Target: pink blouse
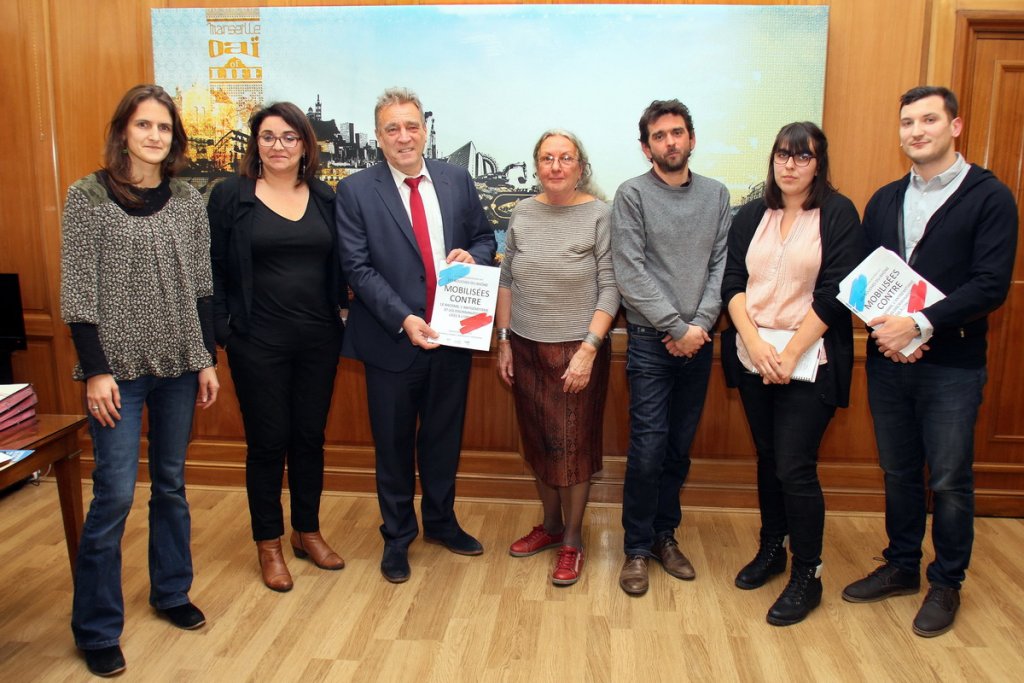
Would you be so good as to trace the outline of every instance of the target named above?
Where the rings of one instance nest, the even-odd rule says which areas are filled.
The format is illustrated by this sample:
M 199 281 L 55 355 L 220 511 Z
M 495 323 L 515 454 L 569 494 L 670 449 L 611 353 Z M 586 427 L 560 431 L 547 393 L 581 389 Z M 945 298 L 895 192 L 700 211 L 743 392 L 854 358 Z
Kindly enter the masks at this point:
M 785 240 L 781 235 L 782 209 L 769 210 L 765 212 L 748 248 L 745 261 L 748 273 L 746 292 L 746 312 L 757 328 L 797 330 L 811 307 L 815 285 L 821 266 L 820 208 L 798 213 Z M 737 335 L 737 354 L 744 367 L 752 371 L 753 367 L 741 338 Z M 822 346 L 820 362 L 825 363 L 825 352 Z

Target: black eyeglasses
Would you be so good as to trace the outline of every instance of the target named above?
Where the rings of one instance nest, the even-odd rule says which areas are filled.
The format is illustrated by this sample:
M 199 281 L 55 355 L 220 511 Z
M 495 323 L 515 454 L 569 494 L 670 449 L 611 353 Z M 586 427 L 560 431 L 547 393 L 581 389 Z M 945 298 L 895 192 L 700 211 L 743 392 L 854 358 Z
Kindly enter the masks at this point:
M 295 147 L 302 138 L 294 133 L 286 133 L 280 136 L 276 136 L 268 132 L 263 132 L 258 137 L 258 144 L 262 147 L 271 148 L 280 140 L 282 147 L 287 149 Z
M 794 154 L 787 150 L 778 150 L 773 154 L 774 163 L 778 165 L 785 165 L 792 158 L 796 166 L 803 167 L 808 166 L 811 161 L 816 158 L 814 154 L 804 153 Z

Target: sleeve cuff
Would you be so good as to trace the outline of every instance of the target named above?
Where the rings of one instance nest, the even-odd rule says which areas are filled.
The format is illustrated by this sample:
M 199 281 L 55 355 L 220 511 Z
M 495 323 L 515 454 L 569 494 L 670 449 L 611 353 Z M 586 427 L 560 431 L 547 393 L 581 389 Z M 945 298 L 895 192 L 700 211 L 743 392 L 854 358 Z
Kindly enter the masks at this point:
M 918 311 L 908 315 L 915 321 L 920 330 L 919 336 L 922 340 L 922 342 L 926 342 L 933 336 L 934 328 L 927 318 L 922 312 Z

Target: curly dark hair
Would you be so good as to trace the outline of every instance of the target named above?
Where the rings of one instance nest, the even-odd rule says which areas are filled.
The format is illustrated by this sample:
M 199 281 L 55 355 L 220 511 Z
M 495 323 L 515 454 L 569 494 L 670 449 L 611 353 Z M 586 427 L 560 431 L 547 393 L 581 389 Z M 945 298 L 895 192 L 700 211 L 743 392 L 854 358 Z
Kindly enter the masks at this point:
M 639 123 L 640 141 L 646 146 L 649 142 L 649 125 L 663 116 L 671 114 L 681 116 L 684 120 L 690 136 L 694 136 L 693 120 L 688 107 L 675 98 L 670 100 L 655 100 L 646 108 L 641 117 Z

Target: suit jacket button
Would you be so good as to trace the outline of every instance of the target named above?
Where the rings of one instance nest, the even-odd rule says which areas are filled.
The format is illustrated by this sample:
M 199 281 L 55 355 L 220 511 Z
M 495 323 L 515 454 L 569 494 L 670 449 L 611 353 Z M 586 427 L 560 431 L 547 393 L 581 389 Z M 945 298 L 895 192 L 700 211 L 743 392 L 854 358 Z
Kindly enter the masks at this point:
M 425 282 L 425 276 L 420 276 L 420 280 L 421 282 Z

